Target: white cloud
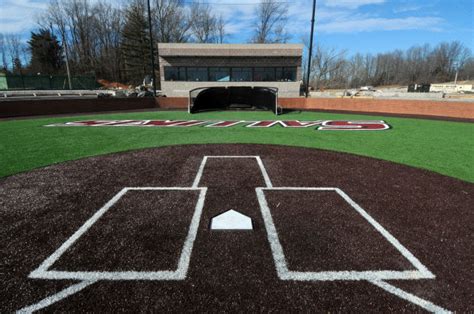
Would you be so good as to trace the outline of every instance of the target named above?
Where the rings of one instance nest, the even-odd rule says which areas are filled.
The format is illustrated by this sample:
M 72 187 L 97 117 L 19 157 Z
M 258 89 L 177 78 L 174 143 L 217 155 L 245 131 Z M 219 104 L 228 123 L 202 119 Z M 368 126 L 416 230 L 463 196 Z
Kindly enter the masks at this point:
M 20 33 L 31 30 L 35 23 L 37 15 L 41 13 L 47 6 L 46 1 L 30 0 L 0 0 L 1 4 L 0 15 L 0 33 Z
M 226 23 L 226 33 L 230 35 L 235 35 L 248 32 L 252 25 L 254 20 L 255 14 L 255 10 L 258 4 L 258 2 L 254 0 L 240 0 L 236 1 L 232 0 L 213 0 L 211 5 L 210 5 L 214 13 L 222 16 Z M 207 0 L 202 2 L 208 2 Z
M 323 32 L 330 33 L 352 33 L 359 32 L 382 31 L 407 30 L 420 30 L 441 31 L 441 27 L 444 22 L 443 18 L 435 17 L 408 17 L 404 18 L 358 18 L 343 20 L 338 20 L 319 25 L 318 29 Z
M 332 7 L 338 7 L 352 9 L 356 9 L 362 6 L 366 5 L 381 4 L 385 2 L 385 0 L 326 0 L 322 2 L 325 6 Z
M 300 35 L 305 33 L 309 33 L 311 17 L 312 15 L 311 4 L 307 4 L 304 0 L 300 0 L 300 3 L 294 5 L 290 5 L 288 11 L 288 17 L 289 22 L 287 26 L 287 30 L 291 33 Z M 328 23 L 339 20 L 350 19 L 354 12 L 355 11 L 345 8 L 340 8 L 336 9 L 318 5 L 316 13 L 316 29 L 322 23 Z
M 407 6 L 398 7 L 400 8 L 396 8 L 392 11 L 395 13 L 402 13 L 409 12 L 418 11 L 426 6 L 416 5 L 405 5 Z
M 435 16 L 421 17 L 390 18 L 369 12 L 364 6 L 369 5 L 380 5 L 388 0 L 319 0 L 316 17 L 316 31 L 328 33 L 345 33 L 418 29 L 434 31 L 439 31 L 445 21 L 441 18 Z M 46 9 L 49 0 L 0 0 L 0 33 L 26 33 L 35 28 L 36 24 L 36 17 Z M 226 22 L 226 30 L 232 39 L 239 41 L 245 41 L 251 36 L 252 28 L 255 17 L 255 11 L 258 1 L 254 0 L 213 0 L 211 6 L 214 12 L 223 16 Z M 287 30 L 293 37 L 297 42 L 301 36 L 309 32 L 312 0 L 294 0 L 288 3 L 288 17 Z M 417 3 L 400 8 L 406 12 L 414 10 L 418 7 Z M 116 4 L 122 0 L 109 0 Z

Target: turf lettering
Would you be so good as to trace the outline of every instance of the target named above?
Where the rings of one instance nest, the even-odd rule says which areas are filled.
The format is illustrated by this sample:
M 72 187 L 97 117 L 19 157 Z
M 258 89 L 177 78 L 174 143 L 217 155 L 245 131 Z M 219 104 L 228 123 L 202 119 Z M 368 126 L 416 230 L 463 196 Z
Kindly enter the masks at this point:
M 378 121 L 336 121 L 338 120 L 333 121 L 324 121 L 321 127 L 318 128 L 318 131 L 333 130 L 385 130 L 390 127 L 382 120 Z
M 322 122 L 324 122 L 319 120 L 317 121 L 306 121 L 290 120 L 286 120 L 284 121 L 280 121 L 281 125 L 284 127 L 295 127 L 299 128 L 303 127 L 303 128 L 321 125 Z

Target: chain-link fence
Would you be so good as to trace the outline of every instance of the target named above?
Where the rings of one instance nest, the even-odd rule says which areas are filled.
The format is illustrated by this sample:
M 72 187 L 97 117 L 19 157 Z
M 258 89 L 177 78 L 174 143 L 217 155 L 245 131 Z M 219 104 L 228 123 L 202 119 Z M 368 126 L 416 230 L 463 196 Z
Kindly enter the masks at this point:
M 45 75 L 12 75 L 9 74 L 5 75 L 0 75 L 0 90 L 70 90 L 67 76 L 57 75 L 53 76 Z M 72 76 L 71 81 L 72 89 L 76 89 L 87 90 L 96 89 L 101 86 L 97 82 L 95 76 Z

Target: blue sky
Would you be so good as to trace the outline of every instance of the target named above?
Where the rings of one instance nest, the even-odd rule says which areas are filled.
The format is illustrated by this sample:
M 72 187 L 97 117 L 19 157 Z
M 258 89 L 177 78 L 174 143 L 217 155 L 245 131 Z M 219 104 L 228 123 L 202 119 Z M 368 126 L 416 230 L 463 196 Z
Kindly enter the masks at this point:
M 426 43 L 433 45 L 443 41 L 459 40 L 474 52 L 474 0 L 318 0 L 316 19 L 315 40 L 325 46 L 348 50 L 349 55 L 357 52 L 366 53 L 374 53 L 407 48 L 411 46 Z M 48 0 L 0 0 L 0 33 L 20 33 L 27 39 L 30 30 L 35 29 L 35 20 L 47 6 Z M 227 22 L 228 42 L 232 43 L 247 42 L 251 34 L 250 30 L 254 17 L 254 11 L 258 0 L 201 0 L 210 3 L 214 10 L 225 18 Z M 289 18 L 287 28 L 292 37 L 291 42 L 299 42 L 308 37 L 310 24 L 312 0 L 279 0 L 287 2 Z

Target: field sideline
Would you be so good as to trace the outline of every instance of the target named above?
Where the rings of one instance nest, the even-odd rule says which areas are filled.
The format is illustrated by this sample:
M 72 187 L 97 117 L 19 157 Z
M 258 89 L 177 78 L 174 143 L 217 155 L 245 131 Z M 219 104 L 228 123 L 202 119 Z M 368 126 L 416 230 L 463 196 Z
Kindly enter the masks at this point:
M 276 116 L 268 112 L 224 112 L 204 113 L 191 115 L 181 111 L 148 112 L 92 115 L 66 117 L 0 121 L 0 176 L 2 177 L 61 162 L 97 155 L 143 148 L 189 144 L 224 143 L 248 143 L 275 144 L 315 148 L 344 152 L 391 161 L 429 170 L 474 183 L 474 124 L 470 123 L 376 116 L 306 112 L 293 112 L 277 117 L 286 120 L 385 120 L 392 128 L 387 131 L 363 132 L 338 131 L 316 132 L 314 127 L 297 129 L 274 127 L 266 129 L 254 129 L 241 126 L 219 129 L 199 127 L 181 128 L 95 127 L 45 128 L 46 124 L 93 119 L 187 119 L 226 120 L 275 120 Z

